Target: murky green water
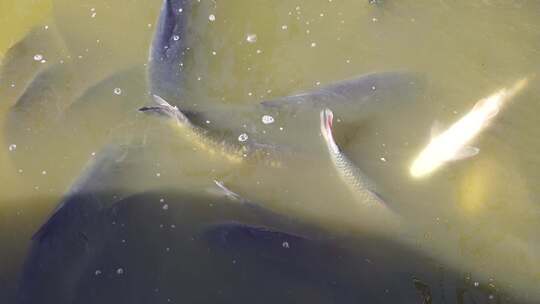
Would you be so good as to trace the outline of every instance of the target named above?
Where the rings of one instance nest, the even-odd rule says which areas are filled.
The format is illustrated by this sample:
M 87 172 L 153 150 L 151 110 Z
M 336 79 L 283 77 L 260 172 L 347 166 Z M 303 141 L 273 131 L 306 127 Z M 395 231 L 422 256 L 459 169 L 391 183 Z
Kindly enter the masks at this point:
M 317 113 L 301 127 L 290 117 L 279 117 L 265 129 L 279 144 L 292 146 L 294 151 L 281 159 L 281 168 L 268 167 L 265 163 L 234 164 L 187 140 L 158 119 L 139 114 L 136 109 L 150 101 L 144 73 L 161 1 L 57 1 L 46 18 L 28 17 L 28 24 L 38 20 L 26 54 L 15 59 L 6 54 L 1 64 L 16 62 L 0 79 L 1 136 L 0 160 L 2 191 L 0 195 L 0 293 L 11 302 L 32 234 L 40 227 L 84 167 L 108 142 L 136 143 L 151 150 L 140 169 L 114 186 L 140 192 L 165 187 L 197 195 L 213 187 L 213 179 L 221 180 L 240 195 L 278 213 L 285 214 L 339 235 L 377 236 L 394 242 L 467 279 L 484 286 L 495 284 L 500 293 L 519 301 L 539 302 L 540 264 L 538 187 L 540 164 L 537 118 L 539 85 L 534 75 L 540 66 L 540 3 L 536 1 L 380 1 L 374 5 L 366 1 L 202 1 L 192 21 L 198 37 L 185 63 L 186 82 L 193 105 L 221 109 L 257 103 L 370 72 L 397 71 L 414 72 L 423 79 L 413 99 L 395 92 L 390 103 L 366 114 L 352 124 L 335 122 L 336 135 L 346 154 L 378 185 L 378 191 L 401 218 L 399 224 L 389 224 L 381 215 L 360 206 L 338 177 L 319 133 Z M 424 180 L 415 180 L 408 174 L 412 160 L 429 141 L 431 127 L 436 120 L 446 128 L 468 112 L 476 102 L 523 77 L 531 77 L 528 86 L 507 105 L 473 143 L 481 152 L 473 158 L 451 163 Z M 2 17 L 11 25 L 0 30 L 0 46 L 9 44 L 29 26 L 15 21 L 22 16 L 38 16 L 46 4 L 33 8 L 22 2 L 6 1 L 5 7 L 19 13 Z M 33 105 L 16 116 L 12 112 L 19 99 Z M 27 86 L 39 71 L 44 71 L 43 86 Z M 260 121 L 259 112 L 240 114 L 241 119 Z M 239 130 L 224 134 L 236 142 Z M 231 118 L 222 116 L 208 125 L 226 122 Z M 363 255 L 349 262 L 364 263 Z M 252 136 L 265 139 L 264 132 Z M 439 297 L 433 303 L 444 303 Z

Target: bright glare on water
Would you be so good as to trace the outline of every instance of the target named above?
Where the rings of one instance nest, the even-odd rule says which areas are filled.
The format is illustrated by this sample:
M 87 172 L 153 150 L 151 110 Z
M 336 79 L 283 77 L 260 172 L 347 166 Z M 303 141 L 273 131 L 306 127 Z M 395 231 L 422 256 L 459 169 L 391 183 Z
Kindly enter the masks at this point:
M 212 1 L 173 0 L 174 16 L 185 16 L 186 23 L 166 30 L 171 46 L 164 51 L 174 59 L 167 75 L 153 72 L 149 54 L 163 1 L 96 0 L 2 1 L 0 12 L 0 303 L 107 303 L 256 303 L 255 299 L 272 303 L 351 303 L 411 303 L 540 303 L 540 175 L 539 80 L 536 74 L 540 67 L 540 2 L 521 0 L 428 1 L 420 0 Z M 333 158 L 321 133 L 321 109 L 310 92 L 322 92 L 334 119 L 330 123 L 337 146 L 356 170 L 340 171 L 341 158 Z M 351 95 L 328 85 L 372 73 L 381 73 L 380 80 Z M 69 220 L 54 220 L 43 230 L 39 230 L 64 198 L 74 194 L 92 197 L 70 209 Z M 510 91 L 495 107 L 484 100 L 505 88 Z M 348 173 L 361 176 L 360 187 L 348 185 Z M 38 238 L 54 238 L 51 247 L 35 245 Z M 215 224 L 223 221 L 243 224 L 226 230 Z M 169 104 L 157 110 L 155 94 Z M 40 254 L 47 257 L 37 263 L 25 262 Z M 382 203 L 370 209 L 367 198 Z M 510 88 L 525 78 L 519 90 Z M 94 209 L 92 201 L 107 206 Z M 89 168 L 100 176 L 87 175 Z

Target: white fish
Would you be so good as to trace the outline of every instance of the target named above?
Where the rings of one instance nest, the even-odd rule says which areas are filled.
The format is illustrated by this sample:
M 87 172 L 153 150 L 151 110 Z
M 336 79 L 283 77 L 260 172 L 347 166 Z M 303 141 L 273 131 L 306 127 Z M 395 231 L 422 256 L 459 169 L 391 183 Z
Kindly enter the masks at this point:
M 509 89 L 505 88 L 501 89 L 494 94 L 477 102 L 470 111 L 446 130 L 439 134 L 432 134 L 432 139 L 413 162 L 410 168 L 410 173 L 413 177 L 418 178 L 428 175 L 449 161 L 467 158 L 478 154 L 479 149 L 468 144 L 479 134 L 500 111 L 504 104 L 519 91 L 525 87 L 528 81 L 527 77 L 518 81 Z

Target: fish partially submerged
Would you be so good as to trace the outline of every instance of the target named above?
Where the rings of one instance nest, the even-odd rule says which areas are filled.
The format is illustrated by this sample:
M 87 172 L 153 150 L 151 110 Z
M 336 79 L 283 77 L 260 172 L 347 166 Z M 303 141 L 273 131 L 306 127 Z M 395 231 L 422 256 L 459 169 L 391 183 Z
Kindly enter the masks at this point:
M 173 106 L 158 95 L 152 95 L 156 105 L 140 107 L 139 111 L 158 115 L 170 119 L 174 126 L 179 132 L 179 134 L 201 150 L 211 155 L 216 155 L 232 163 L 240 163 L 246 160 L 255 160 L 263 162 L 272 167 L 279 167 L 280 164 L 274 154 L 275 150 L 269 145 L 262 145 L 254 142 L 248 138 L 247 134 L 243 134 L 235 141 L 217 138 L 208 130 L 193 124 L 187 116 L 175 106 Z
M 467 158 L 478 154 L 479 148 L 468 146 L 489 124 L 497 115 L 505 104 L 514 96 L 526 86 L 528 82 L 527 78 L 519 79 L 511 88 L 502 88 L 492 95 L 478 101 L 470 111 L 446 130 L 438 134 L 432 134 L 432 138 L 428 144 L 420 153 L 413 162 L 410 168 L 410 175 L 416 178 L 427 176 L 449 161 Z
M 389 239 L 376 237 L 369 234 L 349 236 L 330 233 L 292 216 L 285 222 L 282 217 L 240 197 L 235 198 L 244 203 L 231 203 L 230 199 L 184 191 L 177 188 L 125 189 L 134 174 L 142 174 L 141 162 L 152 163 L 152 154 L 133 158 L 132 150 L 115 147 L 103 151 L 74 185 L 51 218 L 35 236 L 20 279 L 18 304 L 120 303 L 133 299 L 142 303 L 153 303 L 162 299 L 167 302 L 185 301 L 191 303 L 305 303 L 395 303 L 402 302 L 413 303 L 427 299 L 458 302 L 461 292 L 477 301 L 499 295 L 493 290 L 480 290 L 458 272 L 442 268 L 426 256 Z

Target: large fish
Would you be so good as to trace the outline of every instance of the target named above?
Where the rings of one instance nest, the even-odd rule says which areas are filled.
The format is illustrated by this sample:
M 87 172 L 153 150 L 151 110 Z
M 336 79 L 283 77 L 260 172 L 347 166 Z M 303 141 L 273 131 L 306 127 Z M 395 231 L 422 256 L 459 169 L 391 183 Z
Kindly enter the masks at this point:
M 210 131 L 193 124 L 187 116 L 175 106 L 173 106 L 159 96 L 155 95 L 152 97 L 157 105 L 151 106 L 143 106 L 138 111 L 155 114 L 165 117 L 171 121 L 175 127 L 186 140 L 202 151 L 212 155 L 218 156 L 232 163 L 240 163 L 246 160 L 264 162 L 270 166 L 277 167 L 281 165 L 275 152 L 270 145 L 264 145 L 255 143 L 249 139 L 247 134 L 241 134 L 237 141 L 217 138 L 212 135 Z
M 231 301 L 243 303 L 297 303 L 302 302 L 325 303 L 391 302 L 422 303 L 485 303 L 503 298 L 500 292 L 491 288 L 477 289 L 469 278 L 449 269 L 443 268 L 426 256 L 385 238 L 379 238 L 366 234 L 351 236 L 334 234 L 303 222 L 295 217 L 284 218 L 240 197 L 218 196 L 159 186 L 155 188 L 129 187 L 134 174 L 144 174 L 144 163 L 152 164 L 153 154 L 133 156 L 133 149 L 112 147 L 103 151 L 74 185 L 51 218 L 36 234 L 20 279 L 18 304 L 108 303 L 135 302 L 144 303 L 185 301 L 191 303 L 227 303 Z M 183 179 L 174 179 L 178 183 L 183 183 Z
M 489 124 L 500 111 L 505 104 L 514 96 L 527 85 L 528 80 L 525 78 L 518 81 L 510 88 L 502 88 L 492 95 L 477 102 L 471 110 L 446 130 L 438 134 L 434 134 L 427 146 L 423 149 L 413 162 L 410 168 L 410 174 L 414 177 L 422 177 L 430 174 L 446 163 L 453 160 L 457 160 L 473 156 L 479 152 L 478 148 L 469 145 Z
M 289 147 L 294 150 L 312 151 L 318 144 L 317 134 L 311 131 L 319 125 L 313 114 L 330 105 L 345 123 L 350 123 L 351 127 L 347 135 L 355 132 L 355 124 L 372 113 L 388 107 L 411 102 L 423 85 L 423 79 L 416 74 L 402 71 L 373 73 L 358 75 L 345 80 L 320 85 L 286 96 L 263 101 L 262 103 L 238 105 L 224 104 L 219 100 L 213 100 L 204 96 L 193 96 L 192 91 L 196 91 L 197 84 L 190 84 L 185 74 L 198 69 L 204 70 L 204 64 L 191 58 L 196 49 L 202 30 L 198 27 L 204 27 L 208 22 L 197 23 L 199 17 L 205 10 L 204 5 L 195 1 L 164 0 L 151 47 L 148 65 L 148 81 L 151 95 L 157 95 L 188 117 L 191 125 L 214 132 L 203 132 L 224 135 L 219 141 L 226 140 L 229 146 L 239 145 L 237 139 L 244 134 L 252 142 L 271 147 Z M 208 146 L 204 137 L 192 137 L 201 139 L 200 145 Z M 230 153 L 225 153 L 232 159 L 241 159 Z

